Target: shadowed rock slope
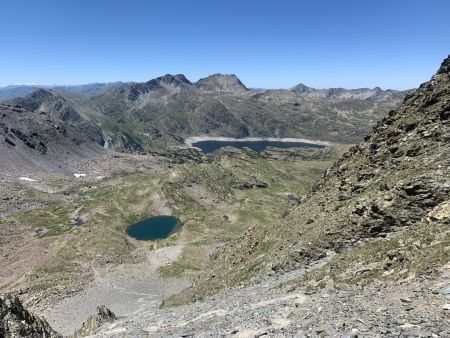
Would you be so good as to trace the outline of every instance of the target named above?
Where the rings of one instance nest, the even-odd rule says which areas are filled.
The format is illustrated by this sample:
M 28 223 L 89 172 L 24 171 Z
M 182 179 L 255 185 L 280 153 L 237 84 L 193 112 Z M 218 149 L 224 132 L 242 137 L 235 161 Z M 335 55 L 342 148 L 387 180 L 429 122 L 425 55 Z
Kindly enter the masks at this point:
M 18 98 L 5 102 L 7 104 L 14 105 L 18 105 L 26 109 L 26 110 L 38 113 L 47 113 L 52 117 L 66 122 L 75 127 L 89 138 L 94 140 L 102 146 L 105 146 L 106 140 L 101 129 L 94 123 L 82 117 L 75 108 L 73 103 L 66 99 L 54 90 L 40 88 L 22 98 Z
M 34 170 L 39 168 L 49 170 L 60 170 L 70 161 L 101 153 L 103 149 L 94 139 L 81 132 L 77 128 L 62 120 L 52 117 L 49 113 L 41 112 L 31 112 L 19 106 L 0 105 L 0 158 L 0 171 L 11 173 L 11 168 L 17 171 L 30 169 Z
M 0 337 L 9 338 L 40 338 L 44 337 L 51 338 L 62 338 L 62 335 L 53 330 L 45 320 L 31 314 L 24 308 L 18 297 L 8 295 L 0 297 Z
M 374 279 L 388 280 L 398 280 L 436 273 L 438 268 L 450 259 L 448 251 L 450 228 L 450 57 L 445 60 L 437 73 L 414 93 L 406 97 L 402 105 L 378 123 L 362 143 L 352 148 L 328 170 L 323 180 L 316 184 L 312 191 L 301 199 L 299 205 L 282 220 L 269 228 L 254 226 L 238 239 L 224 246 L 215 253 L 205 274 L 195 281 L 192 287 L 168 300 L 167 304 L 175 304 L 201 298 L 222 288 L 243 284 L 260 274 L 275 274 L 295 269 L 318 261 L 328 256 L 330 260 L 325 268 L 302 281 L 316 285 L 327 281 L 335 283 L 366 283 Z

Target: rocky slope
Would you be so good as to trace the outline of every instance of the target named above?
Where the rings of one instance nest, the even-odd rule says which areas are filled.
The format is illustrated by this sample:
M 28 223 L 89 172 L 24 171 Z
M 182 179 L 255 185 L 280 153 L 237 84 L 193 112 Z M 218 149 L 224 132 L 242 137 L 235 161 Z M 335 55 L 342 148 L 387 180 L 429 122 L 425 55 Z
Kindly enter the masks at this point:
M 450 58 L 446 58 L 434 78 L 420 86 L 416 92 L 406 97 L 402 105 L 377 124 L 372 133 L 360 144 L 349 151 L 329 169 L 324 179 L 317 184 L 311 193 L 301 199 L 300 205 L 287 215 L 283 220 L 269 228 L 257 226 L 249 229 L 242 237 L 220 249 L 214 256 L 204 276 L 195 281 L 192 287 L 173 299 L 168 303 L 176 303 L 200 298 L 214 293 L 225 286 L 235 286 L 247 282 L 253 277 L 263 274 L 275 274 L 295 269 L 328 257 L 334 257 L 325 268 L 301 283 L 312 280 L 330 281 L 334 283 L 367 283 L 374 279 L 397 280 L 436 273 L 438 268 L 450 259 L 448 249 L 450 229 L 450 141 Z
M 399 285 L 390 285 L 376 284 L 363 287 L 351 286 L 336 288 L 330 286 L 317 290 L 292 287 L 284 285 L 287 281 L 300 277 L 305 271 L 301 269 L 279 276 L 266 277 L 258 283 L 245 287 L 228 290 L 198 302 L 173 308 L 157 309 L 148 304 L 143 304 L 140 310 L 125 318 L 103 328 L 95 337 L 272 337 L 390 337 L 448 337 L 450 333 L 448 322 L 448 313 L 450 297 L 448 283 L 450 275 L 450 265 L 446 265 L 445 272 L 448 284 L 442 284 L 442 279 L 430 281 L 430 283 L 410 282 Z M 313 266 L 308 269 L 318 268 Z
M 103 149 L 94 138 L 90 138 L 85 134 L 67 122 L 53 117 L 44 111 L 38 112 L 28 111 L 20 106 L 0 105 L 0 152 L 2 160 L 0 164 L 0 171 L 11 174 L 30 169 L 35 170 L 43 169 L 50 170 L 60 170 L 67 161 L 83 158 L 102 153 Z
M 31 314 L 25 309 L 19 299 L 14 296 L 5 296 L 0 298 L 0 337 L 9 338 L 40 338 L 44 337 L 49 338 L 62 338 L 62 336 L 53 330 L 45 320 Z
M 81 132 L 91 139 L 93 139 L 103 147 L 108 142 L 101 129 L 94 123 L 82 117 L 75 108 L 74 104 L 53 90 L 40 88 L 22 98 L 18 98 L 4 102 L 7 104 L 13 105 L 18 105 L 26 109 L 26 110 L 38 113 L 47 113 L 52 117 L 66 122 L 75 127 Z

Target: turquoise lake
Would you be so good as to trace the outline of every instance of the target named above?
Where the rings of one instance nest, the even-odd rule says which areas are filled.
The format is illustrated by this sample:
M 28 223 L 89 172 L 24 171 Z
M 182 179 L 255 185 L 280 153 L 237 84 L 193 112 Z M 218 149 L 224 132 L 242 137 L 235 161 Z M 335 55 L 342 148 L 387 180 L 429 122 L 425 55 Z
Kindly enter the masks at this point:
M 131 225 L 127 228 L 126 232 L 129 236 L 134 238 L 138 240 L 150 240 L 163 239 L 168 237 L 172 234 L 180 229 L 182 225 L 179 219 L 173 216 L 154 216 Z

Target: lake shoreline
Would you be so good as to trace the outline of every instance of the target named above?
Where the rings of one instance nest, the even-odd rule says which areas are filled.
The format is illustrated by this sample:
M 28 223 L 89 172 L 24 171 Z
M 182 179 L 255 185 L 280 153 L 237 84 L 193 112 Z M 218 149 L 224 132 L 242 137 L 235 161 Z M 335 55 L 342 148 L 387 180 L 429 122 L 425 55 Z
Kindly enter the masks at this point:
M 331 142 L 325 141 L 315 140 L 299 138 L 285 138 L 263 137 L 250 137 L 242 138 L 222 137 L 200 136 L 194 136 L 185 139 L 185 144 L 191 147 L 197 148 L 193 144 L 198 142 L 207 141 L 235 142 L 267 141 L 274 142 L 279 142 L 294 143 L 294 142 L 314 145 L 327 146 L 332 146 L 337 144 Z

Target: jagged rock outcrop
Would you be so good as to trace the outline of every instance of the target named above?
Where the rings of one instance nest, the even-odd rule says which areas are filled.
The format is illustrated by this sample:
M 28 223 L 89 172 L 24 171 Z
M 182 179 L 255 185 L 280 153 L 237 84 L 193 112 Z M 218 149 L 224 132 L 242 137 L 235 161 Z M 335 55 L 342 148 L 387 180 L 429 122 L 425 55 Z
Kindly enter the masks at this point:
M 221 74 L 217 73 L 209 76 L 205 78 L 199 79 L 194 85 L 204 91 L 227 91 L 231 92 L 240 91 L 248 91 L 247 87 L 243 84 L 237 76 L 233 74 L 227 75 L 229 74 Z
M 82 337 L 91 335 L 97 332 L 100 327 L 105 323 L 111 323 L 117 320 L 115 314 L 105 306 L 99 306 L 96 310 L 96 314 L 91 316 L 83 323 L 81 328 L 74 333 L 74 337 Z
M 327 172 L 323 180 L 317 183 L 311 192 L 300 200 L 299 206 L 290 212 L 283 220 L 269 228 L 262 228 L 249 232 L 218 250 L 214 255 L 208 271 L 194 282 L 192 287 L 173 299 L 174 303 L 195 299 L 215 292 L 221 288 L 242 283 L 259 274 L 284 272 L 319 261 L 328 255 L 346 252 L 346 257 L 333 263 L 331 276 L 342 279 L 355 278 L 350 266 L 344 267 L 347 262 L 358 264 L 370 261 L 378 268 L 369 268 L 369 275 L 383 274 L 389 267 L 383 261 L 388 245 L 371 247 L 365 244 L 382 239 L 403 236 L 401 240 L 390 242 L 391 246 L 400 250 L 409 243 L 408 259 L 403 259 L 398 270 L 412 269 L 420 273 L 428 273 L 433 265 L 447 261 L 449 257 L 438 247 L 448 239 L 450 220 L 450 211 L 444 212 L 450 202 L 450 101 L 450 56 L 443 63 L 431 80 L 421 85 L 417 91 L 406 97 L 403 103 L 396 111 L 392 111 L 374 127 L 373 132 L 360 144 L 350 149 Z M 428 261 L 424 259 L 422 249 L 430 250 Z M 364 248 L 352 257 L 352 248 Z M 372 261 L 379 256 L 381 261 Z
M 0 297 L 0 337 L 9 338 L 44 338 L 42 337 L 51 338 L 62 338 L 62 335 L 61 335 L 52 329 L 45 319 L 43 319 L 30 313 L 25 309 L 17 296 L 6 295 Z

